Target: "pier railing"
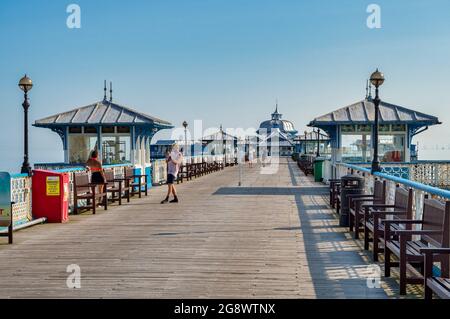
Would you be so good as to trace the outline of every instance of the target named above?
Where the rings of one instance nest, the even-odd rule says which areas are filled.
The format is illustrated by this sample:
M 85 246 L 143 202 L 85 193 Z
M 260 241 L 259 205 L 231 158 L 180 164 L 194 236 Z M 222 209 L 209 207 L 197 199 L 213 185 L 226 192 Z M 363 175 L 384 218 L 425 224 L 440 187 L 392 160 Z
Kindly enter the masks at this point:
M 388 203 L 391 204 L 394 202 L 395 188 L 400 185 L 406 188 L 412 188 L 414 191 L 413 207 L 414 213 L 414 218 L 419 219 L 422 217 L 423 202 L 425 198 L 435 198 L 443 201 L 450 200 L 450 191 L 448 190 L 426 184 L 407 177 L 398 176 L 384 171 L 382 172 L 376 172 L 372 174 L 370 168 L 366 166 L 343 163 L 337 163 L 334 168 L 335 177 L 338 178 L 348 174 L 356 174 L 362 176 L 365 180 L 365 188 L 368 193 L 373 193 L 374 181 L 379 180 L 387 182 L 387 187 Z M 419 163 L 412 163 L 413 169 L 417 169 L 414 165 L 419 165 Z M 411 169 L 410 166 L 403 166 L 409 169 Z M 410 170 L 409 172 L 414 172 L 414 170 Z M 435 167 L 432 169 L 440 169 Z
M 12 208 L 13 222 L 15 226 L 26 223 L 32 220 L 31 208 L 32 204 L 31 195 L 31 178 L 26 174 L 11 174 L 11 202 L 13 202 Z
M 382 163 L 382 173 L 416 182 L 419 183 L 443 189 L 450 189 L 450 161 L 416 161 L 414 162 L 404 162 Z M 328 160 L 324 162 L 324 180 L 332 179 L 336 174 L 338 166 L 343 164 L 337 163 L 333 165 L 331 161 Z M 364 168 L 370 168 L 370 163 L 348 163 L 348 164 Z

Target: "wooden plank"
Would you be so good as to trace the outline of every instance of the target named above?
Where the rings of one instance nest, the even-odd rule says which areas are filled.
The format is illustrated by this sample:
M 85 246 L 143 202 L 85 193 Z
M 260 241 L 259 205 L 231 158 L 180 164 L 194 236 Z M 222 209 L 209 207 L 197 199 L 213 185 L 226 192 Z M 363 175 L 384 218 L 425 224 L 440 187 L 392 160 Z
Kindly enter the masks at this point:
M 328 207 L 328 189 L 301 173 L 296 163 L 282 158 L 277 175 L 260 174 L 259 166 L 243 169 L 243 188 L 238 187 L 238 166 L 232 167 L 177 185 L 181 202 L 177 204 L 159 204 L 166 191 L 165 187 L 153 187 L 147 196 L 119 206 L 113 204 L 108 211 L 98 210 L 95 216 L 91 214 L 71 216 L 68 224 L 48 224 L 36 226 L 16 233 L 14 245 L 0 244 L 0 297 L 23 298 L 73 298 L 77 297 L 92 298 L 307 298 L 380 298 L 397 297 L 394 279 L 382 280 L 382 288 L 367 288 L 367 278 L 370 274 L 369 258 L 361 249 L 360 243 L 353 240 L 344 228 L 339 227 L 337 218 Z M 81 289 L 69 289 L 66 285 L 66 266 L 77 263 L 81 268 Z

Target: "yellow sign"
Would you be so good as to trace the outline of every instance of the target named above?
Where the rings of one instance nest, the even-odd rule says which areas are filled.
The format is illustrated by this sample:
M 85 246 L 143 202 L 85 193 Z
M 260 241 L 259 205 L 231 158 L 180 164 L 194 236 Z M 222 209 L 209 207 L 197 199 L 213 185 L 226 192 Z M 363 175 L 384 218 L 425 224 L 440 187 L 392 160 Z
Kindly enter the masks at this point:
M 47 176 L 46 179 L 46 195 L 49 196 L 60 196 L 60 180 L 59 176 Z

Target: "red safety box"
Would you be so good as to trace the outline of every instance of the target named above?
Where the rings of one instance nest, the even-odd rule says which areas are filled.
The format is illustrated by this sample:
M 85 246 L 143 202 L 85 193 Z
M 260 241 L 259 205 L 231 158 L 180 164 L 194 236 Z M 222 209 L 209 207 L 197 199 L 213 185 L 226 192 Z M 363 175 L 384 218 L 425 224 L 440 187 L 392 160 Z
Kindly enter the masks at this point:
M 54 223 L 62 223 L 68 221 L 69 193 L 69 175 L 66 173 L 60 173 L 52 171 L 42 170 L 34 170 L 32 177 L 32 210 L 33 218 L 47 217 L 47 222 Z

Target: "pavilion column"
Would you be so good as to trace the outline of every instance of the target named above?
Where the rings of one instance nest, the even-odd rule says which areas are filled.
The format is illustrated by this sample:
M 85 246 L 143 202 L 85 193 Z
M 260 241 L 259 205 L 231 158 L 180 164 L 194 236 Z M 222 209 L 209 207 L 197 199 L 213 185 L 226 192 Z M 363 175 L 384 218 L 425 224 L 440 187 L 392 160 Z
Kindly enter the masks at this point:
M 69 163 L 69 146 L 70 148 L 69 141 L 69 128 L 68 126 L 65 128 L 63 141 L 64 155 L 64 161 L 65 163 Z
M 141 136 L 139 135 L 136 136 L 135 149 L 135 163 L 133 164 L 141 166 L 141 145 L 140 140 L 141 142 Z
M 333 147 L 334 154 L 333 154 L 335 163 L 336 162 L 340 162 L 342 159 L 342 138 L 341 133 L 340 126 L 336 126 L 336 134 L 333 143 L 332 147 Z
M 101 127 L 99 126 L 97 126 L 97 149 L 100 160 L 103 161 L 103 157 L 102 142 L 102 136 Z
M 130 152 L 131 162 L 134 166 L 136 163 L 136 137 L 135 126 L 132 126 L 130 131 L 131 139 L 131 148 Z

